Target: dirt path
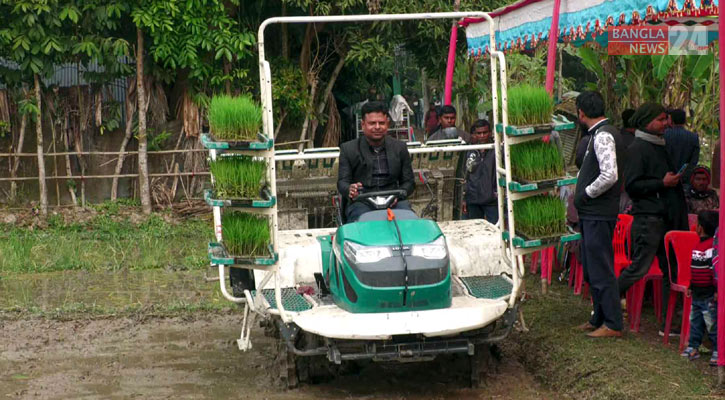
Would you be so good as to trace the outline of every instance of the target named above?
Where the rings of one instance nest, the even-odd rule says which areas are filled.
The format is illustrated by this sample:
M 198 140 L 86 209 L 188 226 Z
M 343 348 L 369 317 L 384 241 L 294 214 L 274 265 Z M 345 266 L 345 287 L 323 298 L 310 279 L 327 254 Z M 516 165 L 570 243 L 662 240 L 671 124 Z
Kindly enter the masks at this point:
M 369 399 L 526 399 L 559 397 L 540 388 L 518 363 L 505 356 L 499 372 L 488 379 L 487 388 L 474 390 L 466 388 L 464 359 L 446 359 L 430 363 L 402 364 L 371 364 L 355 374 L 345 375 L 325 384 L 307 385 L 295 390 L 284 390 L 276 383 L 272 340 L 264 337 L 260 331 L 255 332 L 255 348 L 245 354 L 237 350 L 235 340 L 239 335 L 240 316 L 235 314 L 195 315 L 185 318 L 153 318 L 142 320 L 128 318 L 58 321 L 43 319 L 28 319 L 0 322 L 0 398 L 39 398 L 50 399 L 81 398 L 221 398 L 276 399 L 362 398 Z

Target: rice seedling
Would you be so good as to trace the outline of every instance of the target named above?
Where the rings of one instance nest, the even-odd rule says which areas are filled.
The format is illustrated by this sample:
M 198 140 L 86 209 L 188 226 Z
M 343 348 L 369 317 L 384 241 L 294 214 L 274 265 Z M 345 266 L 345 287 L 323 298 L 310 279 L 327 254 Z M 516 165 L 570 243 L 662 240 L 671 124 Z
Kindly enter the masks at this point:
M 537 125 L 550 123 L 554 107 L 554 103 L 553 99 L 546 91 L 544 87 L 537 87 L 526 84 L 522 84 L 509 88 L 508 93 L 508 114 L 509 124 L 515 126 Z
M 263 187 L 266 170 L 266 162 L 262 160 L 256 160 L 250 156 L 235 155 L 219 157 L 209 163 L 209 168 L 214 178 L 214 187 L 216 197 L 222 199 L 259 198 Z
M 552 143 L 547 143 L 537 140 L 527 142 L 510 146 L 510 154 L 512 170 L 512 175 L 517 179 L 521 181 L 539 181 L 557 178 L 564 175 L 564 165 L 562 156 L 558 146 Z
M 566 220 L 566 208 L 563 202 L 557 196 L 539 195 L 520 200 L 514 201 L 514 212 L 516 220 L 516 231 L 528 238 L 539 238 L 555 236 L 567 233 Z
M 216 96 L 211 100 L 208 112 L 208 120 L 212 133 L 217 140 L 238 141 L 250 141 L 258 139 L 256 138 L 262 123 L 262 111 L 260 106 L 248 95 L 238 97 L 224 96 Z
M 229 254 L 237 256 L 264 256 L 268 255 L 267 249 L 270 242 L 270 237 L 269 226 L 267 217 L 240 212 L 231 212 L 222 215 L 222 232 L 223 244 Z

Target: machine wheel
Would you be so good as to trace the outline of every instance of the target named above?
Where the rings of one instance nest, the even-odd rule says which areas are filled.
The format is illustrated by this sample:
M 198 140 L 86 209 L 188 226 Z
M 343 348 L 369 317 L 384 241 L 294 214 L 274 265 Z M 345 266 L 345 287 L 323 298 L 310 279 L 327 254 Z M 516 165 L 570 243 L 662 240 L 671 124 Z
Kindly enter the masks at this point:
M 288 389 L 293 389 L 299 386 L 297 366 L 297 358 L 295 354 L 289 351 L 284 340 L 278 340 L 278 350 L 276 359 L 276 363 L 279 373 L 280 384 Z
M 254 275 L 253 270 L 249 269 L 237 268 L 229 268 L 230 285 L 232 289 L 232 295 L 235 297 L 244 297 L 244 290 L 254 290 L 255 286 Z
M 482 343 L 475 345 L 474 354 L 473 356 L 469 356 L 470 368 L 470 380 L 472 388 L 479 388 L 485 386 L 486 377 L 497 371 L 498 366 L 501 356 L 498 346 L 489 344 Z

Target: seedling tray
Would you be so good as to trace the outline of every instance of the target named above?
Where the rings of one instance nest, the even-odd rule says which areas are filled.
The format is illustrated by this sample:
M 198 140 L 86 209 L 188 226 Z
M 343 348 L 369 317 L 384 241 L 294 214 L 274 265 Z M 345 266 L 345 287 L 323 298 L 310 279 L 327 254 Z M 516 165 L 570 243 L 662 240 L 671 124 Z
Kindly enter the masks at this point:
M 554 115 L 552 118 L 552 122 L 548 124 L 520 126 L 507 125 L 505 133 L 510 136 L 523 136 L 541 134 L 548 134 L 553 130 L 558 131 L 574 129 L 575 125 L 573 122 L 560 115 Z M 503 131 L 503 124 L 497 124 L 496 127 L 497 132 L 500 133 Z
M 267 150 L 273 148 L 274 140 L 261 133 L 257 133 L 258 139 L 257 141 L 224 141 L 215 139 L 211 133 L 202 134 L 201 141 L 205 148 L 212 150 Z
M 527 248 L 540 247 L 549 244 L 553 245 L 560 242 L 563 243 L 569 242 L 581 239 L 581 234 L 570 230 L 568 233 L 544 237 L 535 238 L 523 235 L 519 232 L 514 236 L 513 241 L 514 246 L 520 248 Z M 509 231 L 503 231 L 502 236 L 505 241 L 509 240 Z
M 552 179 L 536 181 L 531 181 L 515 178 L 509 183 L 509 190 L 513 192 L 527 192 L 564 186 L 576 184 L 578 178 L 570 176 L 561 177 Z M 505 178 L 499 178 L 499 187 L 505 187 Z
M 274 265 L 278 260 L 278 254 L 273 251 L 272 245 L 268 246 L 269 257 L 230 255 L 222 243 L 214 242 L 210 242 L 208 245 L 208 256 L 212 264 L 219 265 Z
M 217 197 L 212 189 L 207 189 L 204 193 L 204 199 L 209 206 L 216 207 L 254 208 L 272 208 L 276 203 L 276 197 L 271 195 L 269 191 L 264 188 L 262 197 L 255 199 L 223 199 Z

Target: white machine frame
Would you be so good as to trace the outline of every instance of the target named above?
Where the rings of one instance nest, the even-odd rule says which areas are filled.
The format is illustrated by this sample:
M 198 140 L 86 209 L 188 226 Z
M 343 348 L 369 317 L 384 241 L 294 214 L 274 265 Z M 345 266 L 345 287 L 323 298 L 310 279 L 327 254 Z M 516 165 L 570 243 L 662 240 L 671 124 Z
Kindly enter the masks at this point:
M 490 48 L 495 50 L 495 21 L 487 12 L 443 12 L 432 13 L 325 16 L 276 17 L 265 20 L 260 26 L 258 32 L 258 42 L 261 101 L 263 112 L 263 134 L 273 139 L 274 130 L 272 88 L 270 64 L 265 57 L 265 30 L 269 25 L 287 23 L 292 24 L 307 23 L 399 21 L 475 18 L 483 18 L 489 22 L 490 32 Z M 508 139 L 505 134 L 495 134 L 496 126 L 501 118 L 504 132 L 508 123 L 506 66 L 504 53 L 493 50 L 490 55 L 492 104 L 497 105 L 499 96 L 498 89 L 500 79 L 502 104 L 499 116 L 498 107 L 493 106 L 493 119 L 491 127 L 494 131 L 495 144 L 473 145 L 462 145 L 439 147 L 434 144 L 410 149 L 410 153 L 430 153 L 442 151 L 465 151 L 477 149 L 495 149 L 497 164 L 497 176 L 505 177 L 506 188 L 498 191 L 499 215 L 503 216 L 507 210 L 508 232 L 515 232 L 512 195 L 506 196 L 508 185 L 511 180 L 511 163 L 508 151 L 502 154 L 502 146 L 509 147 Z M 245 350 L 252 347 L 249 339 L 251 320 L 254 316 L 249 309 L 249 304 L 264 304 L 259 290 L 256 299 L 252 299 L 250 292 L 245 290 L 245 297 L 234 297 L 228 291 L 225 285 L 226 271 L 224 265 L 218 265 L 219 278 L 222 294 L 228 300 L 238 303 L 247 303 L 241 337 L 238 342 L 240 349 Z M 512 233 L 507 242 L 501 247 L 503 260 L 510 266 L 513 286 L 512 292 L 508 299 L 508 307 L 513 308 L 516 303 L 524 272 L 523 257 L 525 253 L 514 248 Z M 279 261 L 275 265 L 263 267 L 267 272 L 258 288 L 262 288 L 273 278 L 277 308 L 273 310 L 251 309 L 255 314 L 278 314 L 284 323 L 291 322 L 290 311 L 285 310 L 282 304 L 279 270 Z M 269 159 L 269 184 L 272 194 L 276 196 L 276 181 L 275 160 L 301 160 L 336 157 L 331 152 L 282 155 L 276 157 L 271 149 L 265 156 Z M 271 235 L 274 251 L 278 255 L 278 219 L 276 206 L 265 212 L 271 215 Z M 218 240 L 221 240 L 221 214 L 219 208 L 214 207 L 215 232 Z M 503 232 L 503 218 L 499 218 L 497 226 L 499 232 Z M 216 151 L 212 150 L 211 157 L 216 158 Z

